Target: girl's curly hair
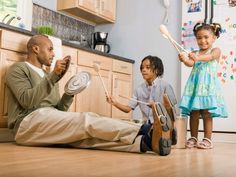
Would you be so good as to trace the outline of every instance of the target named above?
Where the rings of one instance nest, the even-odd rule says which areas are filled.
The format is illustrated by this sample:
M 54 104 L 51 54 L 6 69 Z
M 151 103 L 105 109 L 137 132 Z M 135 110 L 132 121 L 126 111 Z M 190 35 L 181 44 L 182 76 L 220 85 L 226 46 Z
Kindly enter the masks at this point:
M 209 24 L 205 23 L 200 23 L 200 22 L 196 24 L 193 29 L 194 35 L 196 36 L 198 31 L 203 29 L 212 31 L 214 35 L 218 38 L 220 35 L 220 33 L 222 29 L 220 24 L 218 23 L 213 23 Z

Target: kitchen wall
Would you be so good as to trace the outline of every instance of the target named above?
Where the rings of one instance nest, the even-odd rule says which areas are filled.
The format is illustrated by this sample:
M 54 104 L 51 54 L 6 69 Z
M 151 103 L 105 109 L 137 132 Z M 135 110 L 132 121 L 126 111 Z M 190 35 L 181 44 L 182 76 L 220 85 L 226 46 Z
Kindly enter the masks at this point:
M 165 14 L 165 9 L 163 5 L 163 0 L 117 0 L 117 18 L 115 24 L 105 25 L 95 27 L 95 31 L 102 31 L 109 32 L 108 41 L 111 46 L 111 53 L 124 57 L 130 58 L 136 61 L 134 67 L 133 88 L 136 88 L 143 80 L 139 68 L 141 60 L 147 55 L 156 55 L 162 59 L 165 67 L 164 79 L 172 84 L 178 100 L 180 99 L 180 63 L 178 62 L 177 53 L 175 49 L 171 45 L 159 32 L 159 27 L 163 22 Z M 169 24 L 167 28 L 175 40 L 180 41 L 181 27 L 181 5 L 180 1 L 174 1 L 170 0 L 171 4 L 169 9 L 170 15 Z M 53 10 L 56 11 L 56 0 L 33 0 L 33 2 Z M 133 118 L 141 118 L 140 112 L 137 108 L 134 112 Z
M 159 31 L 159 27 L 163 22 L 165 14 L 165 9 L 163 5 L 163 0 L 117 0 L 117 18 L 115 24 L 99 26 L 95 28 L 95 31 L 105 31 L 109 32 L 108 41 L 111 45 L 111 53 L 114 54 L 133 59 L 136 61 L 134 65 L 134 72 L 133 85 L 135 89 L 143 80 L 139 69 L 141 61 L 146 55 L 156 55 L 162 59 L 165 67 L 164 75 L 164 79 L 170 83 L 171 83 L 177 96 L 178 100 L 180 99 L 180 78 L 180 62 L 178 62 L 178 55 L 176 51 L 170 43 L 163 37 Z M 181 26 L 181 4 L 179 0 L 170 0 L 169 19 L 169 24 L 167 27 L 173 38 L 180 42 Z M 139 110 L 135 110 L 134 114 L 134 118 L 138 118 L 141 117 Z
M 54 11 L 56 11 L 57 4 L 57 0 L 32 0 L 33 2 L 34 3 L 42 6 Z

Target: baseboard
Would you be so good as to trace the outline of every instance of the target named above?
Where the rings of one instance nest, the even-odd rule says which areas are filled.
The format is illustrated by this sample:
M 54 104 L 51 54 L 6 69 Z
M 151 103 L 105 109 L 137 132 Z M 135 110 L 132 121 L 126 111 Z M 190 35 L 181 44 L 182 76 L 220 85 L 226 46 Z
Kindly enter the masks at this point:
M 213 133 L 212 136 L 212 140 L 213 142 L 217 142 L 232 143 L 236 143 L 236 138 L 235 134 L 229 133 Z M 204 136 L 204 132 L 199 132 L 198 135 L 199 133 L 198 139 L 201 140 Z M 190 137 L 190 133 L 189 130 L 187 133 L 187 137 Z
M 13 142 L 14 141 L 14 137 L 12 132 L 7 128 L 0 128 L 0 142 Z

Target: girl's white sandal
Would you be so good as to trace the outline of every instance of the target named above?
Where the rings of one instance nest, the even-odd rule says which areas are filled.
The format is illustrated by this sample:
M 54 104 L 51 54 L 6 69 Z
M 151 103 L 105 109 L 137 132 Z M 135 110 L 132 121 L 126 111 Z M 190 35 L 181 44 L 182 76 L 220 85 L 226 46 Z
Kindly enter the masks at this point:
M 203 138 L 202 141 L 198 142 L 197 147 L 197 148 L 202 149 L 212 149 L 213 148 L 213 144 L 211 140 L 207 138 Z
M 191 137 L 187 140 L 186 144 L 186 148 L 192 148 L 197 147 L 198 142 L 197 138 L 193 137 Z

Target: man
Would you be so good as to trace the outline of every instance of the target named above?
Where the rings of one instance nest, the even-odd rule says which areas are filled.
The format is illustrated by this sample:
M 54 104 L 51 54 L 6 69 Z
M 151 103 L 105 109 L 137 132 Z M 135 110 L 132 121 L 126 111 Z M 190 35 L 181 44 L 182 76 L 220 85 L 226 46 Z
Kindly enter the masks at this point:
M 162 106 L 153 106 L 155 117 L 153 126 L 149 125 L 140 125 L 130 122 L 113 119 L 105 117 L 101 117 L 96 114 L 87 112 L 66 112 L 73 100 L 73 96 L 65 94 L 60 98 L 58 86 L 58 82 L 65 73 L 70 59 L 66 58 L 57 61 L 52 72 L 47 72 L 43 70 L 43 65 L 50 67 L 54 56 L 52 42 L 46 36 L 40 35 L 34 35 L 29 41 L 27 45 L 28 53 L 27 58 L 25 62 L 17 62 L 10 67 L 6 75 L 6 82 L 9 99 L 8 111 L 9 119 L 9 127 L 15 134 L 15 139 L 17 144 L 32 146 L 40 146 L 58 144 L 68 144 L 74 147 L 81 148 L 90 148 L 108 150 L 132 152 L 140 152 L 153 151 L 161 155 L 167 155 L 170 153 L 171 139 L 170 134 L 172 129 L 169 116 L 165 116 L 159 119 L 160 110 L 157 110 Z

